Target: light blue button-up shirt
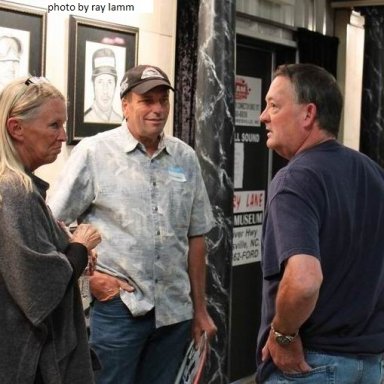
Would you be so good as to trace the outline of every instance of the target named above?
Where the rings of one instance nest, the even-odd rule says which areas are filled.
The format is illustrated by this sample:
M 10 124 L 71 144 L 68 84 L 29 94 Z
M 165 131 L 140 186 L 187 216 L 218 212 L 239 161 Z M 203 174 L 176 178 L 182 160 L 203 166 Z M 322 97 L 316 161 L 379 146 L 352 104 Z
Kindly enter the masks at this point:
M 77 219 L 94 225 L 102 233 L 102 242 L 97 248 L 99 270 L 126 280 L 136 287 L 134 294 L 121 290 L 121 298 L 134 315 L 141 315 L 156 307 L 156 326 L 164 326 L 192 318 L 193 313 L 188 272 L 188 237 L 206 234 L 212 228 L 213 220 L 211 208 L 198 161 L 193 149 L 175 137 L 163 135 L 156 153 L 149 158 L 142 145 L 131 135 L 125 123 L 120 127 L 82 140 L 74 149 L 59 178 L 49 204 L 55 216 L 68 224 Z

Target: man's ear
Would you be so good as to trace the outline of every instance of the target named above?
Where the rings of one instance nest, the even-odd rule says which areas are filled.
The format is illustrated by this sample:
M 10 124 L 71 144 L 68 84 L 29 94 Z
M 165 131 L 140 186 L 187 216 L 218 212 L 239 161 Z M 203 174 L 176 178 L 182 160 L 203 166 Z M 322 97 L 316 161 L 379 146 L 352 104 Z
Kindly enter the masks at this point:
M 121 102 L 122 102 L 122 111 L 125 121 L 128 117 L 128 113 L 127 110 L 128 110 L 127 106 L 129 103 L 128 99 L 126 98 L 128 97 L 124 97 Z
M 7 120 L 7 130 L 10 136 L 16 141 L 23 141 L 24 132 L 22 127 L 21 122 L 19 119 L 12 117 Z
M 316 119 L 317 119 L 317 108 L 315 104 L 311 103 L 308 103 L 306 107 L 305 124 L 306 126 L 311 127 Z

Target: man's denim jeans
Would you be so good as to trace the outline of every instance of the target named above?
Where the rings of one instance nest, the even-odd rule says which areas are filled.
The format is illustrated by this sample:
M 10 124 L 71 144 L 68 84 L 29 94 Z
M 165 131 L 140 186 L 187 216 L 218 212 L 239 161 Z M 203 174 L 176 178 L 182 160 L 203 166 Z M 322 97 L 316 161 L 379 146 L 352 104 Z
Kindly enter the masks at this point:
M 277 370 L 269 376 L 267 380 L 260 384 L 286 384 L 290 383 L 307 384 L 384 384 L 383 355 L 371 356 L 345 356 L 325 354 L 312 351 L 306 351 L 305 354 L 307 363 L 313 368 L 312 371 L 302 374 L 285 374 Z
M 186 321 L 173 325 L 155 329 L 155 321 L 154 310 L 143 316 L 134 318 L 119 297 L 106 302 L 95 301 L 91 309 L 90 328 L 90 343 L 100 359 L 102 367 L 101 371 L 96 372 L 96 384 L 173 384 L 177 373 L 177 369 L 183 357 L 183 353 L 191 336 L 191 321 Z

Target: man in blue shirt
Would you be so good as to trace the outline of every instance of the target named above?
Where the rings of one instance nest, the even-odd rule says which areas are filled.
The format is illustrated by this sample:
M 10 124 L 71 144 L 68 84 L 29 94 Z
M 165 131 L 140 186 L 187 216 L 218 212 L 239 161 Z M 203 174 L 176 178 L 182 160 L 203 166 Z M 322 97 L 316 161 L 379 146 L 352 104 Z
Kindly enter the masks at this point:
M 307 64 L 294 64 L 278 67 L 266 97 L 266 107 L 260 116 L 267 129 L 267 146 L 289 160 L 289 164 L 277 173 L 270 185 L 262 239 L 263 303 L 257 353 L 258 383 L 296 382 L 301 383 L 381 383 L 384 378 L 381 366 L 384 347 L 384 170 L 365 155 L 344 146 L 336 141 L 342 108 L 342 96 L 334 78 L 322 68 Z
M 165 135 L 163 131 L 170 110 L 169 93 L 171 87 L 168 77 L 159 67 L 140 65 L 129 70 L 122 80 L 120 93 L 125 121 L 120 127 L 82 140 L 73 150 L 50 202 L 54 215 L 68 223 L 76 219 L 93 224 L 102 234 L 103 244 L 98 247 L 98 268 L 90 282 L 91 292 L 95 299 L 91 308 L 90 331 L 90 342 L 100 358 L 103 367 L 97 379 L 98 384 L 114 383 L 134 384 L 143 383 L 173 383 L 185 347 L 191 335 L 197 342 L 205 330 L 209 338 L 215 334 L 216 328 L 206 309 L 205 292 L 205 262 L 206 250 L 204 236 L 213 226 L 213 216 L 197 157 L 191 147 L 176 138 Z

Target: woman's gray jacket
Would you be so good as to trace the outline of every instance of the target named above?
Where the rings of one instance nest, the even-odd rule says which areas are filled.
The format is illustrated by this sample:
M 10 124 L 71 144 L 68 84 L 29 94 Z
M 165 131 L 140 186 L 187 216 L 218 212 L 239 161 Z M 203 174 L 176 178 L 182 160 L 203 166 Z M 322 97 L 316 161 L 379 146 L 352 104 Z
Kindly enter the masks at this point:
M 36 371 L 38 366 L 45 384 L 88 384 L 94 382 L 81 299 L 77 283 L 73 278 L 72 268 L 64 253 L 68 245 L 68 240 L 53 218 L 45 202 L 45 195 L 49 185 L 32 174 L 34 192 L 27 192 L 25 188 L 12 172 L 0 177 L 0 304 L 0 384 L 34 384 Z

